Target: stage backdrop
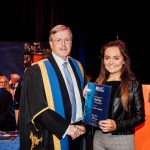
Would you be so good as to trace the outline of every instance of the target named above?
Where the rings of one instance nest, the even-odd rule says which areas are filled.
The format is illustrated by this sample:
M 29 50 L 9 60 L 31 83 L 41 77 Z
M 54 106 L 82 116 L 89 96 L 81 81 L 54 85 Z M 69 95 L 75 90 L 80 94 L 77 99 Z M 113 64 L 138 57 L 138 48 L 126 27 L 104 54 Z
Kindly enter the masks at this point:
M 0 41 L 0 73 L 5 76 L 9 79 L 10 75 L 10 74 L 15 73 L 20 75 L 21 79 L 21 81 L 24 73 L 24 43 L 25 42 L 4 42 Z
M 10 74 L 15 73 L 20 75 L 22 81 L 24 72 L 33 62 L 35 62 L 43 58 L 43 57 L 46 58 L 49 54 L 51 52 L 50 48 L 49 43 L 41 42 L 4 42 L 0 41 L 0 74 L 6 76 L 9 80 Z
M 143 84 L 142 87 L 143 87 L 143 91 L 145 104 L 146 122 L 145 123 L 141 125 L 136 128 L 135 136 L 135 140 L 136 150 L 150 150 L 150 85 Z

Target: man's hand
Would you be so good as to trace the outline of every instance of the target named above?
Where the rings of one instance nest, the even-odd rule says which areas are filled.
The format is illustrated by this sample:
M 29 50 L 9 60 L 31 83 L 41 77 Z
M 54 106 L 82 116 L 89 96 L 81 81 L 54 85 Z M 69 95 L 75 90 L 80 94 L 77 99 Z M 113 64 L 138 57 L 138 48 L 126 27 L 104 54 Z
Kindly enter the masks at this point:
M 80 132 L 80 135 L 83 135 L 86 131 L 85 127 L 84 126 L 76 125 L 76 128 L 78 128 Z
M 86 132 L 86 131 L 85 127 L 77 125 L 70 125 L 70 126 L 69 130 L 67 134 L 72 137 L 73 140 Z
M 74 139 L 80 136 L 80 132 L 78 128 L 76 128 L 76 125 L 70 125 L 69 130 L 67 134 L 73 138 L 71 139 Z

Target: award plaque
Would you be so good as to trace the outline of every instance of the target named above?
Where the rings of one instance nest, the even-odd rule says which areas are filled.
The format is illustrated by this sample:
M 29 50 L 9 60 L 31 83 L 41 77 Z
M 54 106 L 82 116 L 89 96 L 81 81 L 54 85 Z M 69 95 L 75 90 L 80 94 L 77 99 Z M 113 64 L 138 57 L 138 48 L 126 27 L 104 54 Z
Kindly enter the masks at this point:
M 109 104 L 111 90 L 111 86 L 104 85 L 88 82 L 88 89 L 92 90 L 89 92 L 87 92 L 85 103 L 84 110 L 83 122 L 91 125 L 97 127 L 99 127 L 98 122 L 101 120 L 105 120 L 107 119 Z

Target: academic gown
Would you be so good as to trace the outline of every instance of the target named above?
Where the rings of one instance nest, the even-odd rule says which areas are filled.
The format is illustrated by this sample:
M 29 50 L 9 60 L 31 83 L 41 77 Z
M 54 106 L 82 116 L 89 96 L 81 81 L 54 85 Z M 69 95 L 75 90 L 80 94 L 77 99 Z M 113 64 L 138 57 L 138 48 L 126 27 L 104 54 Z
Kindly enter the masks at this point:
M 33 149 L 40 150 L 44 149 L 45 150 L 61 150 L 59 146 L 59 143 L 54 141 L 57 139 L 56 141 L 60 141 L 65 145 L 67 145 L 67 149 L 61 149 L 64 150 L 70 150 L 69 145 L 71 144 L 67 143 L 71 141 L 69 136 L 66 143 L 62 141 L 62 137 L 67 129 L 71 121 L 71 105 L 65 82 L 57 64 L 54 59 L 52 55 L 53 54 L 50 54 L 49 59 L 49 61 L 56 74 L 56 76 L 58 80 L 59 87 L 56 87 L 55 90 L 56 92 L 60 88 L 60 91 L 62 99 L 62 103 L 64 110 L 64 116 L 62 116 L 49 108 L 47 100 L 43 83 L 43 79 L 40 68 L 38 64 L 35 64 L 27 69 L 24 76 L 22 86 L 20 106 L 20 149 L 23 150 Z M 84 109 L 84 99 L 82 95 L 82 92 L 83 88 L 86 84 L 86 78 L 84 73 L 83 78 L 84 84 L 81 88 L 81 83 L 77 72 L 75 67 L 71 61 L 69 58 L 69 60 L 72 68 L 76 78 L 78 86 L 82 101 L 83 107 Z M 42 118 L 40 123 L 39 121 L 38 123 L 38 118 L 40 121 L 40 117 Z M 46 119 L 49 124 L 45 124 Z M 48 126 L 48 129 L 44 128 Z
M 0 131 L 14 131 L 16 128 L 16 124 L 15 117 L 11 115 L 11 110 L 12 100 L 12 96 L 10 92 L 3 88 L 0 88 Z

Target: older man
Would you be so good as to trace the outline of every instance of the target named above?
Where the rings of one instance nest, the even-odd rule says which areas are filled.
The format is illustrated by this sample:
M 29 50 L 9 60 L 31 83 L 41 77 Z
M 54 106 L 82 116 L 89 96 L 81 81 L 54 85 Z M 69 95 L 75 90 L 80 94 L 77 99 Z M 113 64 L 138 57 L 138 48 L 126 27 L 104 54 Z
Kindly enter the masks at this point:
M 52 51 L 48 57 L 48 59 L 41 60 L 37 62 L 27 69 L 24 76 L 22 87 L 20 109 L 20 146 L 21 150 L 33 149 L 40 150 L 79 150 L 83 149 L 83 135 L 86 131 L 85 126 L 82 122 L 83 115 L 84 99 L 82 94 L 83 88 L 86 84 L 86 77 L 83 69 L 80 62 L 68 56 L 70 54 L 72 43 L 72 34 L 68 26 L 62 25 L 56 25 L 50 32 L 49 41 Z
M 20 104 L 20 99 L 21 89 L 20 76 L 17 74 L 11 74 L 10 76 L 10 80 L 9 85 L 10 83 L 10 88 L 11 88 L 13 92 L 12 92 L 14 103 L 15 101 L 15 105 L 14 108 L 15 106 L 15 111 L 16 123 L 18 127 L 18 116 Z

